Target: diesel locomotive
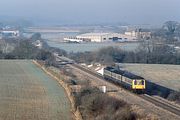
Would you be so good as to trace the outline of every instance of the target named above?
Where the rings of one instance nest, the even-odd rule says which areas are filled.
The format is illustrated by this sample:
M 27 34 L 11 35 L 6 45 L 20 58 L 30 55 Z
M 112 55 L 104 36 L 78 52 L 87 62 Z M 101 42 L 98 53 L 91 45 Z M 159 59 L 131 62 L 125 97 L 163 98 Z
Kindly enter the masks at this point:
M 105 79 L 110 81 L 116 84 L 120 85 L 125 88 L 131 90 L 135 92 L 141 93 L 145 92 L 146 86 L 146 80 L 142 77 L 129 72 L 124 70 L 118 69 L 120 68 L 112 67 L 107 67 L 105 68 L 104 69 L 104 75 L 103 75 Z

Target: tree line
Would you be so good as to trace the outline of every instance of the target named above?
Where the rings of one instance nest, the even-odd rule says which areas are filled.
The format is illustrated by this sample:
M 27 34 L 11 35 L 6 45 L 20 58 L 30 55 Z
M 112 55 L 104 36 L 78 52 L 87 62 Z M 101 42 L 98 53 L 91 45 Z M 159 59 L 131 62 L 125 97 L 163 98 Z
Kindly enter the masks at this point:
M 151 41 L 142 42 L 138 48 L 136 50 L 132 51 L 126 51 L 121 49 L 117 47 L 111 47 L 103 48 L 98 51 L 92 52 L 71 53 L 69 56 L 77 62 L 84 63 L 93 63 L 98 62 L 102 64 L 114 64 L 115 62 L 122 63 L 136 63 L 155 64 L 175 64 L 179 65 L 180 63 L 180 52 L 176 51 L 174 48 L 174 47 L 164 44 L 156 44 Z
M 67 54 L 66 51 L 56 48 L 51 47 L 41 38 L 41 34 L 37 33 L 35 33 L 29 38 L 20 38 L 14 39 L 16 38 L 10 39 L 6 39 L 5 42 L 10 45 L 13 46 L 13 50 L 9 52 L 2 52 L 4 51 L 0 50 L 0 59 L 32 59 L 41 60 L 45 61 L 47 65 L 50 65 L 54 63 L 55 61 L 55 59 L 53 53 L 56 52 L 61 55 L 65 55 Z M 37 40 L 40 40 L 42 44 L 42 48 L 40 48 L 36 47 L 33 43 Z
M 172 43 L 176 42 L 180 40 L 180 23 L 176 21 L 168 21 L 164 23 L 161 28 L 160 28 L 153 30 L 152 35 L 154 38 L 158 38 L 162 40 L 164 40 L 168 43 Z

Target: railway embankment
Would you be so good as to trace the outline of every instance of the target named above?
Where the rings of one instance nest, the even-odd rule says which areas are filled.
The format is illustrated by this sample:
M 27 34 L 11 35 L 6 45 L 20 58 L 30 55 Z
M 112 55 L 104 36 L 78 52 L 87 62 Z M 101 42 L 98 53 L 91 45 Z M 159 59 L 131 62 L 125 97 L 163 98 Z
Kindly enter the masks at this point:
M 102 77 L 101 77 L 95 73 L 89 70 L 85 69 L 81 67 L 69 65 L 70 66 L 74 69 L 75 69 L 75 74 L 80 75 L 78 74 L 82 74 L 80 78 L 85 78 L 83 79 L 89 78 L 89 80 L 98 85 L 107 85 L 107 89 L 112 86 L 113 88 L 118 90 L 118 92 L 112 93 L 113 96 L 121 100 L 124 100 L 130 104 L 134 105 L 135 112 L 136 111 L 140 111 L 142 114 L 147 113 L 152 113 L 155 115 L 149 115 L 151 116 L 158 115 L 154 118 L 165 119 L 178 119 L 180 118 L 176 115 L 172 113 L 167 110 L 161 108 L 152 103 L 137 96 L 138 95 L 130 94 L 130 93 L 123 90 L 122 91 L 120 87 L 119 89 L 115 86 L 110 84 L 103 80 L 102 81 Z
M 154 119 L 153 115 L 149 116 L 146 115 L 148 114 L 140 113 L 136 112 L 132 107 L 131 104 L 127 103 L 123 100 L 122 99 L 118 99 L 110 95 L 108 94 L 110 93 L 105 94 L 99 91 L 96 85 L 95 87 L 90 83 L 86 84 L 86 78 L 81 77 L 76 79 L 71 79 L 71 75 L 71 71 L 61 71 L 63 70 L 58 68 L 52 67 L 43 67 L 42 65 L 38 64 L 43 69 L 44 69 L 46 73 L 54 76 L 56 80 L 60 79 L 63 84 L 61 85 L 65 84 L 65 87 L 63 86 L 67 90 L 70 97 L 73 109 L 74 114 L 76 115 L 76 119 L 78 119 L 78 117 L 82 117 L 80 119 L 97 119 L 111 120 L 111 118 L 123 118 L 121 119 L 128 118 L 136 118 L 141 119 L 145 118 Z M 72 90 L 72 86 L 77 86 L 80 85 L 80 90 L 75 92 Z M 77 83 L 77 85 L 71 85 L 72 83 L 75 84 Z

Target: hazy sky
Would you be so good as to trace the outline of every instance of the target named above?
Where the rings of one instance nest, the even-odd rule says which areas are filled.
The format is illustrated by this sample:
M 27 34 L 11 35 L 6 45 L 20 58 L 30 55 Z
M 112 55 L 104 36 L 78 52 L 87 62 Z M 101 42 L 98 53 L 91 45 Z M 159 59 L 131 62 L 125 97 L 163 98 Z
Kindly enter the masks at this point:
M 173 20 L 180 21 L 180 0 L 0 0 L 0 16 L 17 16 L 22 18 L 31 19 L 36 22 L 49 23 L 69 24 L 88 23 L 117 23 L 124 22 L 132 24 L 160 24 L 168 20 Z

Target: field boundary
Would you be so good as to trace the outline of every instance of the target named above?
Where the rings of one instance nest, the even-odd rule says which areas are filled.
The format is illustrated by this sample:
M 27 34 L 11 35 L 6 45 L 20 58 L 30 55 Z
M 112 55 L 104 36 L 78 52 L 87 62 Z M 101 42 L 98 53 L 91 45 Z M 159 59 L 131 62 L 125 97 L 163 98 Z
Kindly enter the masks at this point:
M 78 108 L 76 110 L 75 106 L 75 102 L 74 98 L 71 93 L 72 93 L 70 87 L 62 80 L 55 75 L 53 75 L 53 74 L 50 70 L 46 69 L 43 65 L 39 64 L 36 60 L 32 60 L 33 63 L 40 68 L 48 75 L 55 79 L 56 81 L 57 79 L 57 81 L 64 89 L 67 95 L 69 100 L 70 100 L 71 106 L 71 110 L 74 115 L 75 119 L 76 120 L 82 120 L 82 117 L 80 112 Z

